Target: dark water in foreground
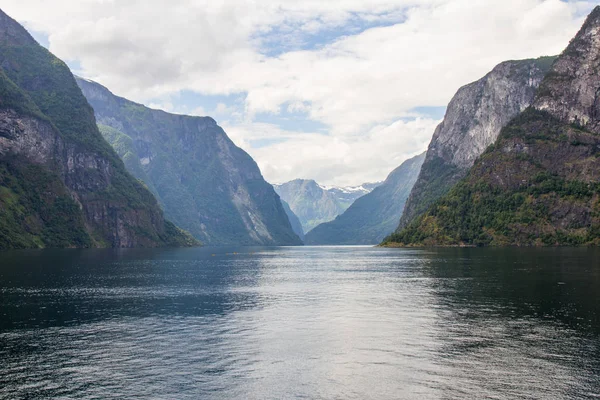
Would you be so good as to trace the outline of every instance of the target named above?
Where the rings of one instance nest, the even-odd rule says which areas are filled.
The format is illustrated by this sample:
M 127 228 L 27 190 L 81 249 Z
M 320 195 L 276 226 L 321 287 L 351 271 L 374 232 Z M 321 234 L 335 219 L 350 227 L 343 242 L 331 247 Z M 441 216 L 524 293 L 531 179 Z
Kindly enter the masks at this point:
M 504 399 L 523 398 L 564 399 L 600 397 L 600 251 L 583 249 L 511 250 L 473 249 L 423 250 L 391 250 L 367 248 L 306 248 L 255 249 L 111 250 L 16 252 L 0 253 L 0 398 L 317 399 Z

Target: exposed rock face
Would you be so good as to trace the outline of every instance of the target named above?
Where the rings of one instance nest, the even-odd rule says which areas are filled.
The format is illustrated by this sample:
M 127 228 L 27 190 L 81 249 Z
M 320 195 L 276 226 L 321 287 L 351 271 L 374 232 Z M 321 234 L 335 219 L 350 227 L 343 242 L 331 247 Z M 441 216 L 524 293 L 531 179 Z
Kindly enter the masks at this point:
M 163 218 L 162 212 L 152 195 L 125 171 L 122 163 L 99 133 L 91 110 L 66 65 L 36 43 L 20 25 L 0 10 L 0 248 L 47 247 L 148 247 L 171 245 L 192 245 L 198 243 Z
M 323 187 L 313 180 L 298 179 L 278 185 L 274 185 L 275 189 L 282 199 L 288 203 L 292 211 L 299 219 L 302 225 L 304 232 L 308 232 L 320 224 L 331 221 L 337 216 L 344 212 L 356 199 L 368 193 L 381 183 L 369 183 L 356 187 Z
M 313 245 L 336 245 L 375 244 L 379 243 L 391 232 L 395 229 L 409 194 L 418 176 L 425 158 L 425 153 L 406 161 L 389 175 L 385 181 L 371 192 L 359 198 L 342 214 L 333 221 L 319 225 L 306 235 L 305 243 Z
M 264 180 L 258 167 L 252 158 L 234 144 L 212 118 L 177 115 L 151 109 L 114 95 L 106 88 L 94 82 L 78 78 L 78 84 L 93 108 L 102 132 L 123 159 L 129 171 L 148 186 L 158 197 L 167 217 L 205 243 L 220 245 L 228 244 L 247 245 L 294 245 L 301 244 L 299 237 L 294 233 L 280 200 L 270 184 Z
M 600 75 L 599 71 L 600 49 L 600 8 L 595 8 L 580 31 L 553 66 L 551 71 L 539 89 L 534 105 L 537 109 L 546 111 L 563 121 L 569 123 L 574 123 L 596 133 L 600 133 Z
M 508 61 L 500 64 L 483 78 L 459 89 L 449 104 L 443 121 L 436 129 L 428 149 L 421 173 L 406 204 L 400 223 L 400 229 L 426 210 L 432 203 L 444 194 L 465 175 L 474 162 L 485 150 L 488 146 L 495 142 L 502 128 L 514 117 L 531 105 L 538 87 L 555 57 L 545 57 L 536 60 Z
M 532 107 L 522 113 L 503 129 L 497 141 L 476 162 L 466 178 L 405 229 L 389 238 L 390 242 L 413 245 L 600 245 L 600 140 L 596 112 L 596 98 L 600 85 L 600 80 L 596 71 L 600 70 L 600 7 L 597 7 L 588 18 L 582 29 L 555 63 L 541 84 Z

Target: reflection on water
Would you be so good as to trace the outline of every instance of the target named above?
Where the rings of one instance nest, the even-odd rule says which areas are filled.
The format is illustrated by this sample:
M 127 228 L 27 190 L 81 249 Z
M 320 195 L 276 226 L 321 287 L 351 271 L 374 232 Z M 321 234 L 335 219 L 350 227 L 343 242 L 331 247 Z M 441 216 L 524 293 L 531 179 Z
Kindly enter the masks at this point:
M 161 398 L 262 399 L 303 398 L 311 399 L 516 398 L 599 398 L 600 390 L 600 251 L 585 249 L 501 249 L 390 250 L 361 247 L 245 248 L 154 250 L 63 250 L 0 253 L 0 398 Z

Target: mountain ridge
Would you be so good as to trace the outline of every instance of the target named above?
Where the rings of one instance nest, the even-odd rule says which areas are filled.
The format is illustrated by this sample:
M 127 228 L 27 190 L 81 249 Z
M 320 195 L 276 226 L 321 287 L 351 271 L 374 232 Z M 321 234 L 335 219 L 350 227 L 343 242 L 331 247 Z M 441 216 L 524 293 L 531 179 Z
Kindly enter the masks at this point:
M 367 194 L 357 199 L 347 210 L 332 221 L 318 225 L 305 236 L 305 245 L 345 245 L 378 244 L 395 228 L 404 208 L 405 203 L 418 175 L 425 158 L 425 152 L 407 160 L 389 174 L 385 181 Z
M 273 187 L 264 180 L 257 164 L 247 153 L 235 145 L 215 120 L 209 117 L 201 117 L 173 114 L 159 110 L 155 110 L 113 94 L 109 89 L 95 82 L 77 76 L 77 82 L 93 108 L 99 125 L 107 127 L 103 129 L 106 138 L 116 147 L 127 145 L 119 152 L 130 172 L 145 183 L 156 194 L 168 217 L 206 244 L 225 245 L 301 245 L 301 240 L 293 231 L 287 215 Z
M 121 161 L 98 131 L 91 108 L 83 96 L 66 64 L 37 43 L 21 25 L 0 9 L 0 248 L 79 247 L 150 247 L 199 244 L 165 218 L 154 197 L 126 171 Z
M 427 155 L 420 174 L 409 197 L 397 229 L 399 231 L 415 218 L 422 214 L 433 202 L 442 196 L 455 184 L 466 175 L 476 159 L 495 141 L 504 126 L 533 102 L 538 87 L 555 57 L 542 57 L 537 59 L 515 60 L 502 62 L 482 78 L 461 87 L 450 102 L 443 120 L 436 129 L 428 148 Z
M 277 184 L 273 185 L 277 193 L 283 200 L 287 202 L 293 212 L 299 219 L 302 225 L 305 234 L 309 232 L 314 228 L 322 223 L 329 222 L 342 213 L 358 198 L 370 192 L 373 188 L 377 187 L 380 183 L 366 183 L 358 186 L 342 187 L 321 185 L 312 179 L 296 179 L 282 184 Z
M 464 245 L 513 246 L 563 246 L 600 245 L 600 133 L 597 96 L 600 79 L 596 71 L 600 68 L 600 5 L 592 11 L 575 37 L 557 59 L 539 87 L 532 105 L 513 120 L 503 129 L 498 139 L 476 162 L 465 178 L 440 199 L 426 212 L 401 231 L 390 236 L 386 241 L 388 245 L 417 246 L 460 246 Z

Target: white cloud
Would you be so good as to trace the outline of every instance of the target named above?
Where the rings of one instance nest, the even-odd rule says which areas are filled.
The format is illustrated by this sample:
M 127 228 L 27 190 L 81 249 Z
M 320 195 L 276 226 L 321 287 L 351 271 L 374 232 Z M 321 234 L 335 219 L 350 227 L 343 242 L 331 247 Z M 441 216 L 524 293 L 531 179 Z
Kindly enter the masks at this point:
M 223 126 L 235 142 L 254 156 L 267 180 L 274 183 L 280 183 L 297 178 L 312 178 L 323 184 L 352 185 L 358 183 L 371 182 L 384 179 L 390 172 L 408 158 L 421 153 L 427 147 L 435 127 L 440 121 L 418 118 L 408 122 L 400 120 L 388 126 L 375 126 L 363 135 L 356 135 L 352 137 L 341 137 L 316 133 L 301 133 L 285 131 L 272 124 L 254 123 L 231 125 L 224 122 Z M 275 143 L 267 147 L 252 148 L 250 140 L 274 141 Z M 278 142 L 278 138 L 286 141 Z
M 268 178 L 278 181 L 299 176 L 318 178 L 324 183 L 359 183 L 363 180 L 381 179 L 406 156 L 424 149 L 433 129 L 424 119 L 412 125 L 396 122 L 419 106 L 444 106 L 459 87 L 480 77 L 502 60 L 556 54 L 563 49 L 579 27 L 586 12 L 597 2 L 548 0 L 307 0 L 240 0 L 236 1 L 182 0 L 177 2 L 162 0 L 56 0 L 50 2 L 39 0 L 3 0 L 3 9 L 31 28 L 48 33 L 51 50 L 61 58 L 78 61 L 85 75 L 104 84 L 116 93 L 147 104 L 152 99 L 164 99 L 161 107 L 180 111 L 175 94 L 184 89 L 207 95 L 241 94 L 245 104 L 228 104 L 195 111 L 214 112 L 217 118 L 231 121 L 225 126 L 231 136 L 254 156 Z M 278 114 L 283 111 L 307 113 L 307 118 L 327 125 L 329 135 L 297 133 L 252 122 L 258 113 Z M 253 149 L 250 144 L 265 134 L 260 129 L 287 138 L 286 142 Z M 326 40 L 318 35 L 325 30 L 345 32 L 345 36 Z M 360 24 L 371 23 L 385 25 L 355 32 Z M 316 46 L 308 46 L 310 40 L 325 40 Z M 421 143 L 421 149 L 412 150 L 415 143 Z
M 205 109 L 204 107 L 200 106 L 196 107 L 187 115 L 200 116 L 207 116 L 208 114 Z

